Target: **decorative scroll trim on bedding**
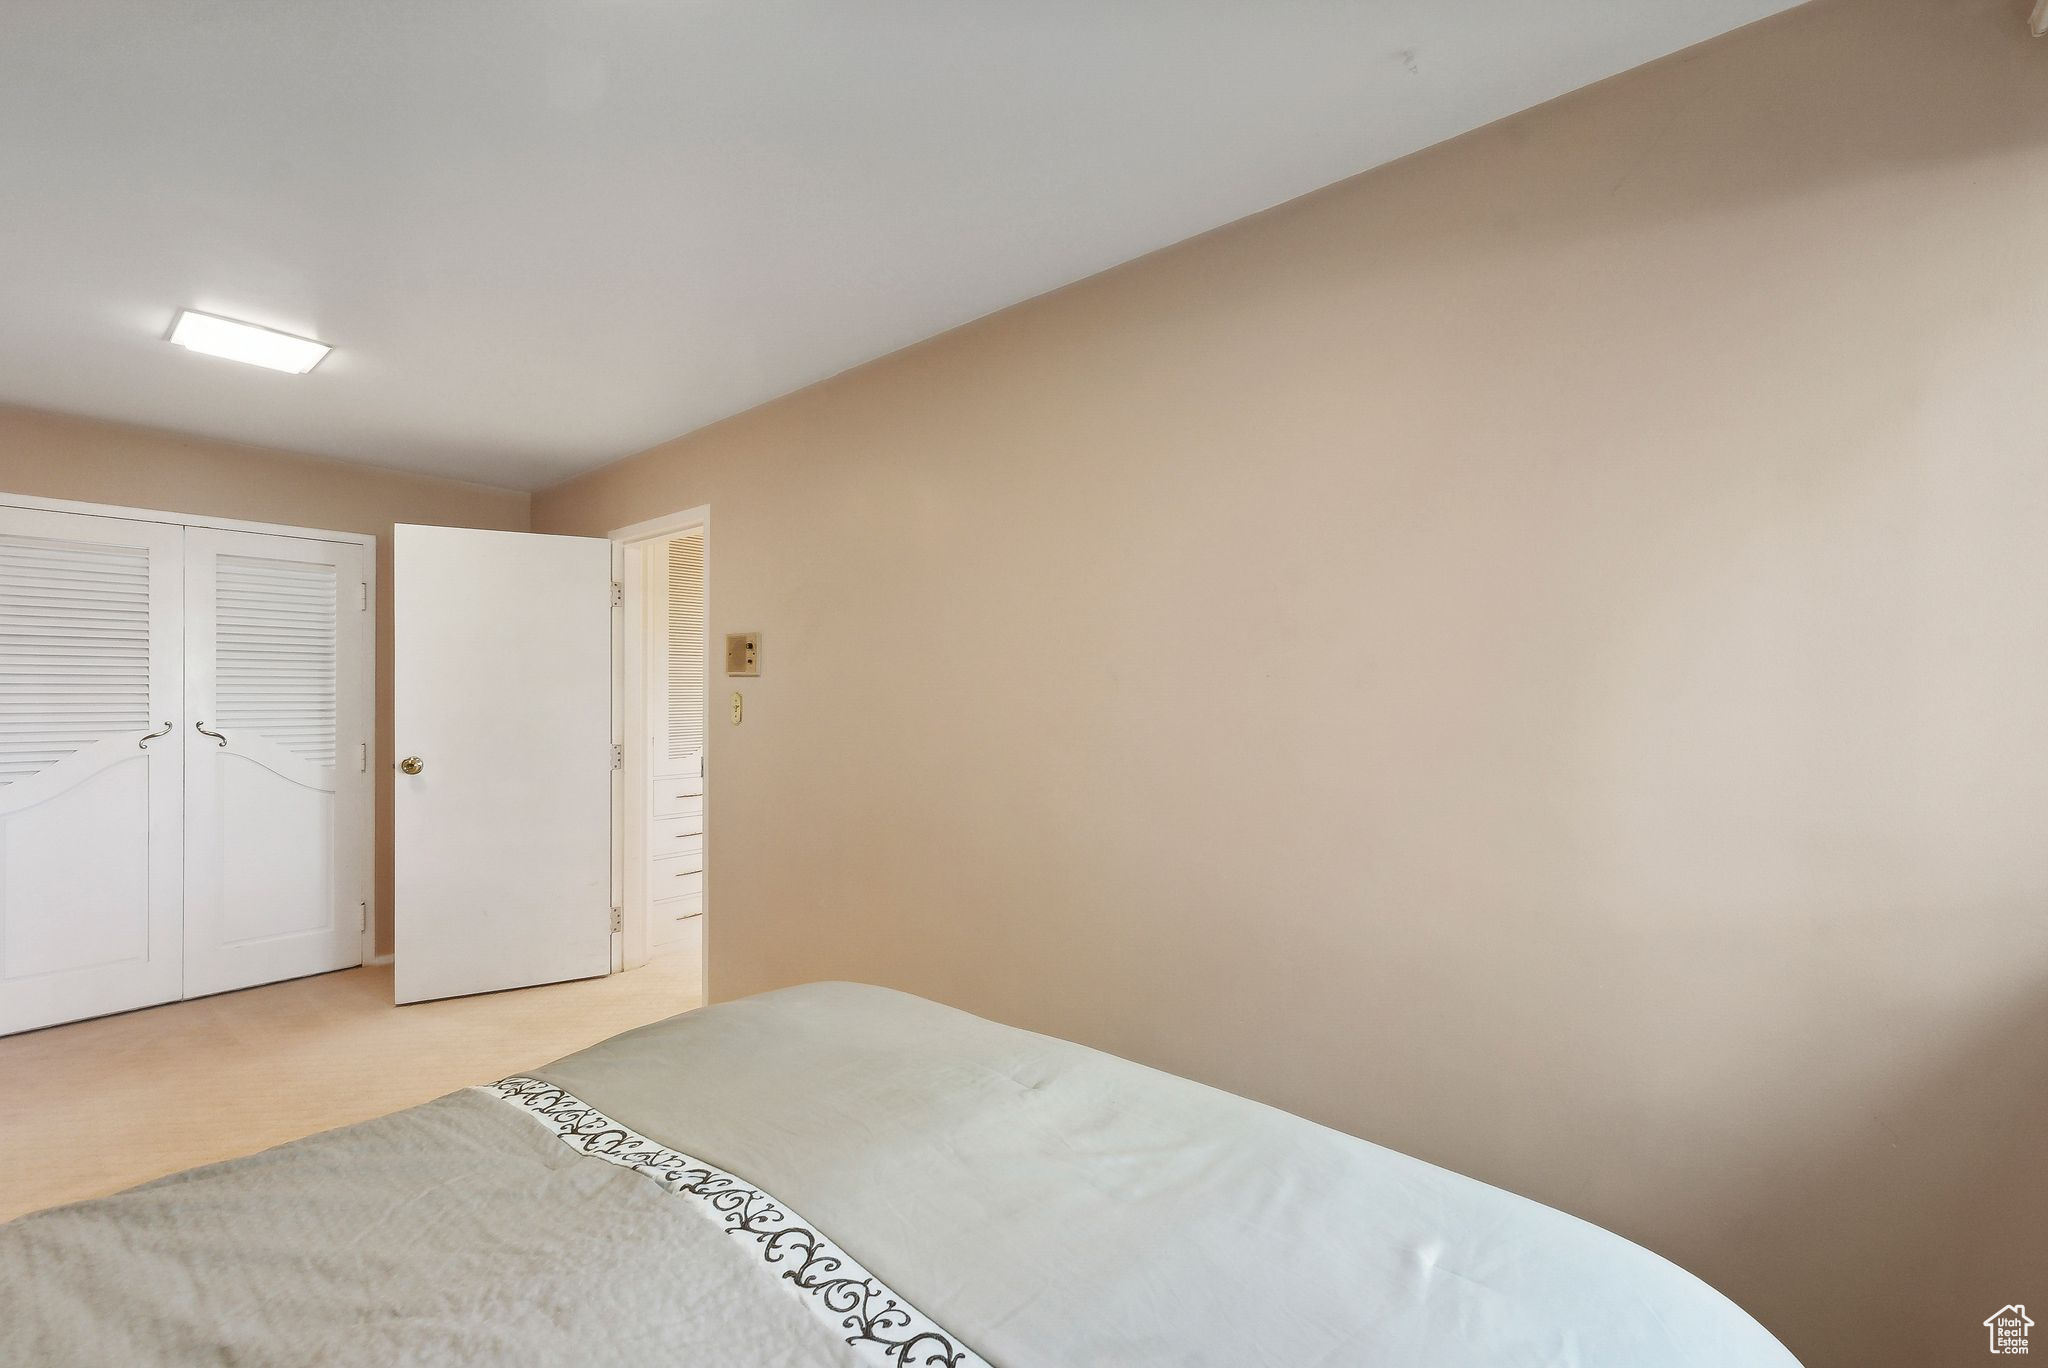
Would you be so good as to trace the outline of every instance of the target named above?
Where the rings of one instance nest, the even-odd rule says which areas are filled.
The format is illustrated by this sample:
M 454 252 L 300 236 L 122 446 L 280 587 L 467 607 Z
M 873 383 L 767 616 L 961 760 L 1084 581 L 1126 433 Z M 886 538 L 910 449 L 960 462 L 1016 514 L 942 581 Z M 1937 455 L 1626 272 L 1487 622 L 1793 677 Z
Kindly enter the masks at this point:
M 701 1212 L 719 1221 L 729 1234 L 753 1240 L 763 1262 L 800 1294 L 807 1306 L 861 1356 L 889 1368 L 987 1368 L 986 1362 L 868 1272 L 848 1254 L 766 1194 L 729 1173 L 654 1142 L 615 1121 L 563 1089 L 529 1077 L 515 1076 L 480 1090 L 517 1105 L 577 1151 L 655 1178 L 669 1193 L 695 1199 Z

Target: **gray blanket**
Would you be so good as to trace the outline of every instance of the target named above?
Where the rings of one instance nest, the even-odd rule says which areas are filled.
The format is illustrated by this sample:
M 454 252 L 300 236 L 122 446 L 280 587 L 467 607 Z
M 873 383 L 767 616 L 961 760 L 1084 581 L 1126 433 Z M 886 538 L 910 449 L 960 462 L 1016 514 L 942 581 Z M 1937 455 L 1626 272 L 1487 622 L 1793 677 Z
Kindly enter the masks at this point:
M 1399 1368 L 1783 1368 L 1794 1360 L 1752 1320 L 1699 1281 L 1650 1253 L 1574 1218 L 1265 1107 L 1101 1054 L 873 987 L 823 983 L 707 1009 L 629 1033 L 544 1068 L 503 1095 L 472 1090 L 391 1117 L 0 1226 L 0 1364 L 312 1363 L 873 1364 L 985 1360 L 1014 1368 L 1124 1364 L 1393 1365 Z M 874 1334 L 873 1308 L 895 1301 L 943 1337 Z M 852 1273 L 820 1280 L 840 1255 Z

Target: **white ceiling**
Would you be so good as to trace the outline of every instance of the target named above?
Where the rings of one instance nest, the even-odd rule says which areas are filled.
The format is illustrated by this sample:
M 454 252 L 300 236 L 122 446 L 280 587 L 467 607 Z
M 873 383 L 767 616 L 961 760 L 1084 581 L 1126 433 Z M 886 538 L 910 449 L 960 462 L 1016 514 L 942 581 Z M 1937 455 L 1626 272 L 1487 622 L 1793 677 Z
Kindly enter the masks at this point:
M 0 25 L 0 400 L 508 485 L 534 488 L 638 450 L 977 317 L 1780 10 L 1783 0 L 783 0 L 5 0 Z M 180 306 L 225 314 L 320 338 L 338 348 L 311 376 L 291 377 L 183 352 L 159 340 Z

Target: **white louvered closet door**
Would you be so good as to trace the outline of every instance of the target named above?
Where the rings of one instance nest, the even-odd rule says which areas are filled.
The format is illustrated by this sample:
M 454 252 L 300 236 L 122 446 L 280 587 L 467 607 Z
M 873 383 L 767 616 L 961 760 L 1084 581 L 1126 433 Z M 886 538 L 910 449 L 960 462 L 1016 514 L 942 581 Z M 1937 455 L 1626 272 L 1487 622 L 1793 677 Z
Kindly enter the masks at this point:
M 370 892 L 367 588 L 360 545 L 191 527 L 186 532 L 186 817 L 185 993 L 194 996 L 342 968 L 361 963 L 361 930 Z
M 172 1000 L 181 996 L 181 752 L 174 724 L 181 714 L 182 609 L 179 526 L 60 512 L 0 507 L 0 1034 Z

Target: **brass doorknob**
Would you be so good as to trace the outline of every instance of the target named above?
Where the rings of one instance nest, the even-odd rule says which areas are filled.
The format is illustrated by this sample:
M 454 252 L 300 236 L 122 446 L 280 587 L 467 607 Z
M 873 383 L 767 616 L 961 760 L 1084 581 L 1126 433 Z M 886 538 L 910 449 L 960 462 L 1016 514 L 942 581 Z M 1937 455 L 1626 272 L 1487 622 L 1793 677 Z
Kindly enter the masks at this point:
M 401 761 L 399 767 L 405 775 L 419 775 L 423 769 L 423 762 L 419 756 L 408 756 Z

